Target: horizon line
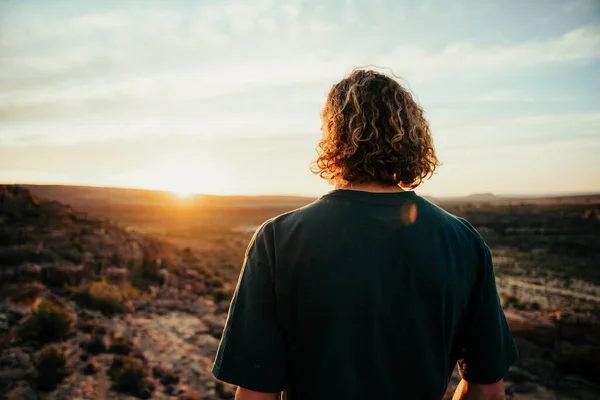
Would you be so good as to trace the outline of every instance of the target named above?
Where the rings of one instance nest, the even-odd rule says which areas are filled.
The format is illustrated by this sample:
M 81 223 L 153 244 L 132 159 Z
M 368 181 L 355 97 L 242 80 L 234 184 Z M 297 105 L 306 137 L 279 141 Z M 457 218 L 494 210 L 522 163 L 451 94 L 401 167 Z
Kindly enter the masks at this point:
M 430 193 L 423 193 L 419 196 L 439 199 L 465 199 L 474 196 L 491 196 L 508 200 L 517 198 L 522 199 L 547 198 L 585 196 L 600 196 L 600 191 L 593 191 L 551 192 L 530 194 L 487 192 L 475 192 L 463 195 L 438 195 Z M 161 193 L 178 196 L 181 195 L 176 191 L 128 186 L 112 186 L 88 184 L 56 183 L 13 182 L 0 182 L 0 185 L 35 186 L 58 187 L 76 187 L 85 188 L 108 189 L 126 190 Z M 216 197 L 291 197 L 314 198 L 319 197 L 323 194 L 280 193 L 240 193 L 222 194 L 194 192 L 186 193 L 185 197 L 209 196 Z M 331 190 L 323 191 L 324 194 Z M 418 188 L 411 191 L 418 191 Z

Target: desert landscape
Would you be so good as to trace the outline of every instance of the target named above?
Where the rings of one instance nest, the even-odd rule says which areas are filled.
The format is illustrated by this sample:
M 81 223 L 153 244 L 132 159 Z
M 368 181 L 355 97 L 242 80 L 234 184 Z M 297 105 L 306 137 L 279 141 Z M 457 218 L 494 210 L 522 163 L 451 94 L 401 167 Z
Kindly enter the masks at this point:
M 236 387 L 214 380 L 210 371 L 246 246 L 256 228 L 267 219 L 312 202 L 313 198 L 286 196 L 178 196 L 167 192 L 71 186 L 1 185 L 0 190 L 0 398 L 13 399 L 232 399 Z M 463 198 L 431 198 L 433 202 L 470 221 L 478 229 L 492 249 L 500 295 L 521 356 L 505 378 L 508 399 L 600 399 L 600 195 L 588 195 L 536 198 L 475 195 Z M 455 372 L 445 398 L 449 398 L 460 378 Z

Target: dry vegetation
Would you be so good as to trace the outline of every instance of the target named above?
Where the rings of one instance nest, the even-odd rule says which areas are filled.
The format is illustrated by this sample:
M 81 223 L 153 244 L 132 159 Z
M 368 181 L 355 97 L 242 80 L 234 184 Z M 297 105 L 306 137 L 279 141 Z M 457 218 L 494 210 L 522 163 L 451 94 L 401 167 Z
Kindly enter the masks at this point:
M 228 299 L 234 287 L 246 246 L 255 228 L 266 219 L 309 203 L 313 199 L 294 197 L 202 197 L 181 199 L 165 193 L 111 189 L 33 186 L 30 192 L 18 187 L 0 185 L 0 368 L 21 371 L 17 378 L 5 379 L 0 373 L 0 392 L 21 398 L 25 390 L 54 390 L 57 398 L 84 397 L 101 387 L 108 399 L 131 395 L 143 398 L 159 393 L 159 398 L 188 399 L 232 398 L 232 388 L 213 381 L 208 373 L 223 325 Z M 508 375 L 507 394 L 521 398 L 553 398 L 560 392 L 563 399 L 594 398 L 600 390 L 582 378 L 599 383 L 600 353 L 600 196 L 531 200 L 497 198 L 487 196 L 451 201 L 433 200 L 451 212 L 467 218 L 480 231 L 492 249 L 501 296 L 522 357 Z M 57 373 L 46 382 L 38 382 L 35 370 L 55 364 Z

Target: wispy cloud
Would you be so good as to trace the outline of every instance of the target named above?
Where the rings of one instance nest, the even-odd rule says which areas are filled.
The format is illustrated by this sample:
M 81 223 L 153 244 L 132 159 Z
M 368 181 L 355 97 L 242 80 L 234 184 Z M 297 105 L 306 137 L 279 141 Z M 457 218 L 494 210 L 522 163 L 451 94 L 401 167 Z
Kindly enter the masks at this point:
M 414 46 L 404 46 L 394 49 L 391 54 L 381 56 L 382 61 L 389 60 L 388 65 L 398 66 L 397 71 L 413 80 L 422 80 L 450 76 L 459 73 L 500 73 L 517 69 L 540 65 L 590 59 L 600 59 L 600 25 L 595 27 L 581 28 L 570 31 L 559 37 L 550 39 L 498 45 L 491 44 L 479 46 L 467 43 L 456 43 L 448 45 L 440 51 L 430 51 Z

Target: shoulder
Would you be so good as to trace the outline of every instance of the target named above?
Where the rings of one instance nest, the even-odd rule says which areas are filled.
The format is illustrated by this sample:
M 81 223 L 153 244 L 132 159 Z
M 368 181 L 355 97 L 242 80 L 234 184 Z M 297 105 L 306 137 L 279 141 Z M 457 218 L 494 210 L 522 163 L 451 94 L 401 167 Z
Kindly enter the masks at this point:
M 284 213 L 265 221 L 257 231 L 258 234 L 267 236 L 276 234 L 278 231 L 289 230 L 298 225 L 309 223 L 316 220 L 328 214 L 330 210 L 328 206 L 320 199 L 301 207 Z
M 246 255 L 252 257 L 252 255 L 261 249 L 268 252 L 273 246 L 276 237 L 288 236 L 300 226 L 309 221 L 315 220 L 312 215 L 323 214 L 319 209 L 318 200 L 305 206 L 282 214 L 267 220 L 257 228 L 250 242 Z
M 436 225 L 448 236 L 451 236 L 453 240 L 463 249 L 472 249 L 477 253 L 484 253 L 490 251 L 482 236 L 472 224 L 464 218 L 451 213 L 431 202 L 419 196 L 420 208 L 430 218 L 427 218 L 428 223 Z

